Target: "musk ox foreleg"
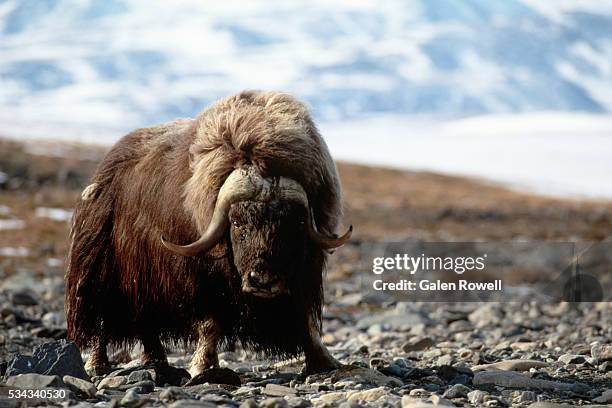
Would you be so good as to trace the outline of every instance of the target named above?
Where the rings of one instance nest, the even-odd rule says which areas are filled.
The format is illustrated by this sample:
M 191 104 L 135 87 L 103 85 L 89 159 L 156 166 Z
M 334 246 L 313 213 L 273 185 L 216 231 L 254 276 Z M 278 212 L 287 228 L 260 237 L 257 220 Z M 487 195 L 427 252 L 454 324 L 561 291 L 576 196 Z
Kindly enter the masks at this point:
M 147 335 L 141 337 L 141 342 L 143 346 L 143 352 L 141 358 L 142 364 L 157 363 L 167 363 L 167 358 L 165 350 L 160 340 L 158 335 L 154 334 L 155 335 Z
M 90 342 L 92 343 L 90 355 L 85 365 L 85 369 L 88 374 L 92 376 L 107 374 L 111 371 L 111 367 L 107 353 L 107 342 L 104 338 L 97 337 Z
M 189 372 L 192 378 L 203 372 L 206 369 L 219 367 L 219 364 L 217 352 L 217 346 L 220 339 L 220 331 L 216 322 L 212 319 L 208 319 L 198 324 L 197 326 L 198 338 L 197 346 L 190 365 Z
M 305 361 L 305 368 L 303 373 L 306 375 L 331 371 L 341 367 L 341 364 L 334 358 L 321 341 L 319 327 L 312 315 L 308 317 L 308 337 L 304 345 Z

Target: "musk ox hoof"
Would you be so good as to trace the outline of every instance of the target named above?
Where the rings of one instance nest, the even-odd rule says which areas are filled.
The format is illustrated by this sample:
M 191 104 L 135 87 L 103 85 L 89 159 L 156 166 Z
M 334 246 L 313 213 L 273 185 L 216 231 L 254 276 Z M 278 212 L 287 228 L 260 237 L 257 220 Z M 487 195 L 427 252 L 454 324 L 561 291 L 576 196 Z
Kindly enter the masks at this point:
M 214 364 L 195 364 L 190 365 L 189 369 L 188 370 L 190 374 L 191 378 L 194 378 L 208 370 L 212 369 L 219 368 L 219 366 L 218 362 Z
M 107 364 L 101 365 L 92 365 L 86 364 L 85 367 L 85 371 L 89 377 L 104 376 L 112 372 L 112 366 Z
M 300 375 L 304 377 L 315 374 L 325 373 L 333 371 L 338 369 L 344 367 L 343 365 L 333 358 L 328 360 L 328 359 L 314 363 L 306 364 Z
M 239 375 L 234 371 L 230 369 L 226 368 L 211 368 L 203 371 L 195 376 L 184 385 L 188 386 L 206 383 L 220 384 L 224 384 L 236 386 L 241 386 L 241 381 Z

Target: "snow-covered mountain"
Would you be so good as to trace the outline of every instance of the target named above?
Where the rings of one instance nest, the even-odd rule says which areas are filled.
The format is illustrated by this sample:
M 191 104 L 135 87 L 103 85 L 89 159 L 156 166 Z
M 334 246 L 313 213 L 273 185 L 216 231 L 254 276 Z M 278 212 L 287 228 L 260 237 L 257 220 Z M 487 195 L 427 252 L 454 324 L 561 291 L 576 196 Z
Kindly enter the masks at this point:
M 0 135 L 110 143 L 133 128 L 194 115 L 211 101 L 246 88 L 286 90 L 309 102 L 335 157 L 348 160 L 484 177 L 518 187 L 553 194 L 612 198 L 612 165 L 612 0 L 293 0 L 289 1 L 239 0 L 0 0 Z
M 606 0 L 381 0 L 294 0 L 287 2 L 263 1 L 135 0 L 0 0 L 0 131 L 22 131 L 25 135 L 53 129 L 107 129 L 111 132 L 196 114 L 210 101 L 245 88 L 279 89 L 293 92 L 310 103 L 318 119 L 326 121 L 380 114 L 428 114 L 462 116 L 490 113 L 552 111 L 612 112 L 612 1 Z

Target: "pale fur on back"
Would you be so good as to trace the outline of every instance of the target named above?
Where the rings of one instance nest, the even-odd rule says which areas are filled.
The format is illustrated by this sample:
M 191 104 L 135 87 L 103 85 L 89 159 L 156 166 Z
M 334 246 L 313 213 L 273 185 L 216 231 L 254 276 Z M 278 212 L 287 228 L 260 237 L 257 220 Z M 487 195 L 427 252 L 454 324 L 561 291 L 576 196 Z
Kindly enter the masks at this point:
M 193 173 L 185 186 L 184 194 L 186 210 L 192 215 L 199 231 L 204 231 L 209 221 L 219 189 L 229 174 L 236 168 L 250 164 L 254 165 L 264 177 L 285 176 L 298 181 L 306 191 L 319 231 L 326 233 L 334 233 L 341 218 L 341 192 L 337 170 L 326 145 L 315 126 L 307 107 L 289 94 L 276 92 L 245 91 L 239 94 L 222 99 L 208 108 L 196 118 L 195 135 L 190 151 L 190 167 Z

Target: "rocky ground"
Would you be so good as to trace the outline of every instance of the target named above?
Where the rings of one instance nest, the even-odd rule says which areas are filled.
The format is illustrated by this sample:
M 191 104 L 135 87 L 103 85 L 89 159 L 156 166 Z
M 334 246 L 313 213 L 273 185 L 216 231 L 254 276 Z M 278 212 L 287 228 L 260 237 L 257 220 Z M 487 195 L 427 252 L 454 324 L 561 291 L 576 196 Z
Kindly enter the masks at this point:
M 445 303 L 400 301 L 387 293 L 362 291 L 364 275 L 372 273 L 361 264 L 367 244 L 392 240 L 510 240 L 525 239 L 602 241 L 612 232 L 612 204 L 603 202 L 565 201 L 518 193 L 475 180 L 342 164 L 340 168 L 347 201 L 347 220 L 355 226 L 355 240 L 334 254 L 327 274 L 323 341 L 344 367 L 328 374 L 300 377 L 301 360 L 270 361 L 239 349 L 220 354 L 221 369 L 212 371 L 190 383 L 161 366 L 141 366 L 138 348 L 112 352 L 115 370 L 106 376 L 89 378 L 82 370 L 82 360 L 88 353 L 63 340 L 66 334 L 63 312 L 63 276 L 70 208 L 104 150 L 74 146 L 28 146 L 4 141 L 0 143 L 0 385 L 0 407 L 25 405 L 144 406 L 344 407 L 497 406 L 549 407 L 575 405 L 592 406 L 612 404 L 612 302 L 587 303 Z M 65 395 L 30 395 L 35 398 L 8 399 L 9 391 L 28 389 L 67 390 Z M 192 349 L 171 350 L 169 361 L 173 367 L 187 367 Z

